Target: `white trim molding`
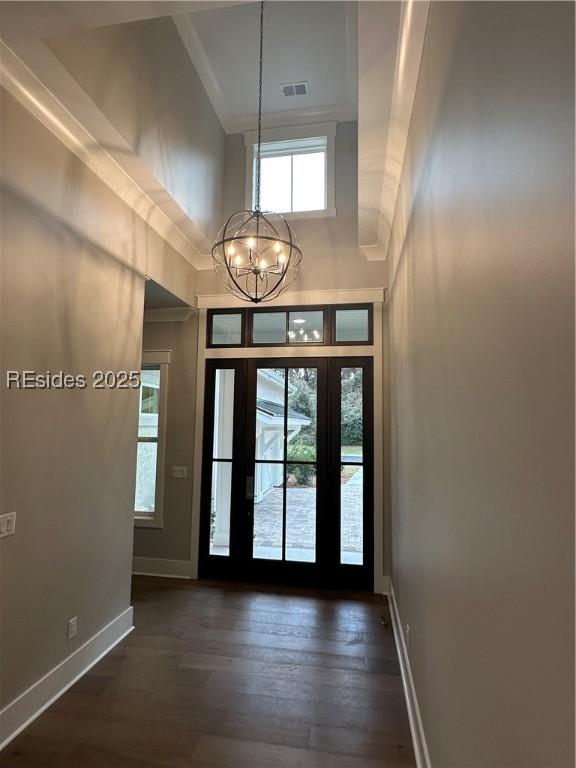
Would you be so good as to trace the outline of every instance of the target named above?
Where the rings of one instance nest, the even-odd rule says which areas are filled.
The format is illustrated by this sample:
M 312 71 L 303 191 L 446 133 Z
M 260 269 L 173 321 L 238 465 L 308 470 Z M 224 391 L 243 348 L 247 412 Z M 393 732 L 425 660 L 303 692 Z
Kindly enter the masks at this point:
M 431 768 L 430 759 L 418 702 L 410 665 L 408 650 L 404 635 L 403 628 L 394 592 L 392 581 L 388 577 L 387 591 L 394 634 L 397 649 L 412 738 L 417 768 Z
M 352 106 L 342 105 L 336 105 L 325 107 L 307 108 L 263 113 L 262 118 L 264 129 L 282 129 L 286 126 L 305 126 L 314 122 L 341 122 L 356 121 L 357 117 L 356 109 Z M 224 127 L 229 134 L 242 133 L 253 129 L 257 119 L 256 114 L 234 115 L 230 117 Z
M 196 577 L 194 565 L 190 560 L 179 560 L 139 557 L 133 557 L 133 575 L 144 575 L 168 578 L 195 579 Z
M 209 269 L 213 266 L 209 251 L 210 241 L 115 128 L 47 46 L 40 40 L 19 42 L 13 49 L 0 39 L 0 82 L 13 97 L 89 168 L 165 241 L 189 263 L 198 270 Z
M 66 658 L 4 708 L 0 713 L 0 731 L 2 737 L 1 750 L 85 674 L 90 669 L 133 630 L 133 608 L 129 607 Z
M 359 146 L 359 218 L 360 248 L 369 261 L 384 261 L 387 257 L 390 236 L 403 168 L 409 130 L 425 40 L 431 0 L 407 0 L 401 4 L 400 20 L 394 20 L 393 4 L 360 3 L 358 7 L 360 44 L 358 50 L 360 75 Z M 392 73 L 389 58 L 390 47 L 384 43 L 387 29 L 397 38 L 394 75 L 383 80 L 386 71 Z M 372 103 L 371 93 L 383 94 L 383 88 L 391 92 L 378 106 Z M 386 146 L 384 154 L 374 148 Z
M 311 291 L 289 291 L 273 301 L 267 302 L 266 306 L 299 306 L 324 304 L 383 303 L 386 298 L 386 288 L 382 288 L 321 290 Z M 247 303 L 228 294 L 198 296 L 198 309 L 217 309 L 241 307 L 246 307 Z
M 321 122 L 304 125 L 288 127 L 265 128 L 262 132 L 262 143 L 268 142 L 287 141 L 322 137 L 335 138 L 336 134 L 336 121 L 329 121 L 327 122 Z M 257 143 L 258 134 L 256 130 L 249 130 L 244 132 L 244 145 L 248 147 Z

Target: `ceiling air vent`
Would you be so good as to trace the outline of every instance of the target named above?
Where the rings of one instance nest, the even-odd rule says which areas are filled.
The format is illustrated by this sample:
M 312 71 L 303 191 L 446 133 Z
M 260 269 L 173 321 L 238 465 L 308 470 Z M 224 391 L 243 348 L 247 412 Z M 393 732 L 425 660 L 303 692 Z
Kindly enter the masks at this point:
M 297 82 L 295 83 L 287 83 L 281 85 L 281 89 L 284 96 L 297 96 L 308 95 L 309 89 L 308 82 Z

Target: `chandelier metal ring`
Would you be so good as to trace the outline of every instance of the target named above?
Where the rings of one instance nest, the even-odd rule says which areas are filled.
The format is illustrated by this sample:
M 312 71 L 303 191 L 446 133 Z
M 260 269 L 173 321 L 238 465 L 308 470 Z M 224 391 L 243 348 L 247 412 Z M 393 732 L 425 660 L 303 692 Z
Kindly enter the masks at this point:
M 302 252 L 285 218 L 279 214 L 265 211 L 242 210 L 231 215 L 222 228 L 212 249 L 215 272 L 229 291 L 238 297 L 256 303 L 270 301 L 279 296 L 295 280 L 302 257 Z

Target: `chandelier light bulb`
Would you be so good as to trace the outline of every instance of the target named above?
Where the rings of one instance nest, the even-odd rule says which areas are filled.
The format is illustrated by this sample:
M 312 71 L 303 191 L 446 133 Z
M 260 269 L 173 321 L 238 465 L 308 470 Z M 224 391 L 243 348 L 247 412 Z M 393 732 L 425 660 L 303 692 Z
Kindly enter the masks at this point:
M 237 255 L 235 259 L 235 264 L 236 266 L 240 266 L 242 262 L 242 259 L 240 255 Z
M 254 249 L 255 243 L 255 239 L 251 237 L 247 241 L 247 245 L 251 250 Z

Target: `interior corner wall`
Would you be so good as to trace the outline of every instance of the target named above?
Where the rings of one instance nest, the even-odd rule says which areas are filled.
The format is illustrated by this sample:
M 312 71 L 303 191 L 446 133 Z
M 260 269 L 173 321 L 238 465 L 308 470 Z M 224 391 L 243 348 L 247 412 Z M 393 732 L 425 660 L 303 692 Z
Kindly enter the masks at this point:
M 393 584 L 403 626 L 409 625 L 409 658 L 433 767 L 574 767 L 574 4 L 565 2 L 433 2 L 431 9 L 392 238 L 390 304 L 393 548 Z
M 193 283 L 193 269 L 11 96 L 0 89 L 2 97 L 1 372 L 1 512 L 16 511 L 16 534 L 0 540 L 0 628 L 1 662 L 0 709 L 8 705 L 129 608 L 133 541 L 133 516 L 138 408 L 138 390 L 114 388 L 93 389 L 93 371 L 127 371 L 140 369 L 145 273 L 180 278 L 189 291 Z M 87 388 L 63 389 L 6 389 L 7 370 L 64 373 L 86 376 Z M 78 636 L 67 641 L 67 620 L 77 616 Z
M 138 155 L 193 222 L 203 240 L 202 248 L 208 250 L 221 224 L 223 201 L 226 135 L 172 20 L 168 17 L 93 28 L 48 41 L 51 50 Z
M 197 344 L 197 312 L 187 322 L 145 322 L 143 337 L 143 350 L 168 349 L 172 351 L 168 374 L 168 384 L 163 505 L 163 529 L 135 527 L 134 538 L 134 557 L 186 561 L 190 560 L 191 525 L 195 427 Z M 188 467 L 188 477 L 184 479 L 172 477 L 171 469 L 174 465 Z

